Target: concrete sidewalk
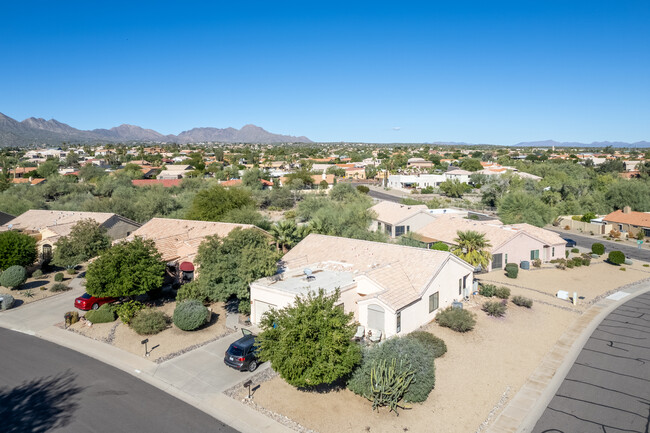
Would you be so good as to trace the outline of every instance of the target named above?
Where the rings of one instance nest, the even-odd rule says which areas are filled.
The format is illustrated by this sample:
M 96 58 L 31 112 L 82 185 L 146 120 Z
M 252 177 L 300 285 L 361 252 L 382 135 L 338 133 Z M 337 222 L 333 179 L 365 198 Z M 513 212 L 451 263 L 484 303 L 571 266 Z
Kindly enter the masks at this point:
M 646 282 L 635 284 L 621 289 L 618 293 L 623 292 L 629 294 L 618 300 L 614 300 L 605 298 L 584 312 L 562 336 L 506 407 L 488 427 L 487 433 L 520 433 L 531 432 L 565 378 L 583 347 L 596 328 L 611 312 L 624 303 L 650 290 L 650 285 Z
M 160 364 L 156 364 L 142 357 L 121 350 L 108 344 L 62 329 L 54 324 L 62 323 L 64 313 L 74 309 L 74 299 L 84 292 L 80 279 L 76 279 L 71 291 L 0 313 L 0 326 L 39 337 L 59 345 L 82 353 L 126 372 L 196 407 L 219 420 L 244 433 L 255 432 L 285 433 L 294 431 L 251 408 L 223 394 L 225 390 L 252 376 L 250 372 L 239 372 L 224 365 L 223 356 L 229 345 L 242 335 L 239 331 L 216 341 Z M 262 364 L 257 371 L 269 368 L 268 364 Z

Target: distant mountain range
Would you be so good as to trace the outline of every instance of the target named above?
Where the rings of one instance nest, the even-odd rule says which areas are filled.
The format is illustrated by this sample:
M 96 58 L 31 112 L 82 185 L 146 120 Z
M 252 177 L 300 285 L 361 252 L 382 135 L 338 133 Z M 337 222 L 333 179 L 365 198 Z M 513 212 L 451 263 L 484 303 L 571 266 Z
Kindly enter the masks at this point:
M 620 148 L 632 148 L 637 147 L 639 148 L 650 147 L 650 142 L 646 141 L 641 141 L 632 143 L 622 142 L 611 142 L 607 141 L 587 143 L 571 142 L 559 142 L 551 140 L 543 140 L 545 141 L 522 142 L 515 145 L 512 147 L 576 147 L 580 148 L 591 147 L 605 147 L 610 146 Z
M 54 119 L 49 120 L 31 117 L 20 122 L 0 113 L 0 146 L 21 146 L 35 144 L 57 145 L 63 143 L 134 142 L 165 142 L 188 143 L 211 142 L 242 143 L 275 143 L 298 142 L 311 143 L 312 141 L 303 136 L 298 137 L 271 133 L 256 125 L 246 125 L 240 129 L 203 127 L 184 131 L 177 135 L 164 135 L 150 129 L 145 129 L 138 126 L 125 124 L 109 129 L 79 130 Z

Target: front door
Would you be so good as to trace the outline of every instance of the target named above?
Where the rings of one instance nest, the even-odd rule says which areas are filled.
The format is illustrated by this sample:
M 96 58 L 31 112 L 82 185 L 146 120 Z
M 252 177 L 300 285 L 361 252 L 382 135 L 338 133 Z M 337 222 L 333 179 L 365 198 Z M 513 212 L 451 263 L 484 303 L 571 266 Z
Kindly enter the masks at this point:
M 492 258 L 492 269 L 501 269 L 502 267 L 502 253 L 498 253 L 500 254 L 494 254 Z

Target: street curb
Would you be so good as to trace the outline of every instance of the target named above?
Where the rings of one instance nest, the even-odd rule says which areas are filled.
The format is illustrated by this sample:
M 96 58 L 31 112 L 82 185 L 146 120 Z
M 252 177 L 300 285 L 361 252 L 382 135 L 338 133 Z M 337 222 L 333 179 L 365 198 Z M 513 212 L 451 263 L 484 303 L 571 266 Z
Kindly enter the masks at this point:
M 650 292 L 650 287 L 646 284 L 639 284 L 636 290 L 622 286 L 620 290 L 630 294 L 618 301 L 614 301 L 603 299 L 586 310 L 560 338 L 553 348 L 545 357 L 510 402 L 487 429 L 487 433 L 527 433 L 531 432 L 561 385 L 584 346 L 595 330 L 610 313 L 623 304 L 645 293 Z M 591 316 L 590 321 L 582 326 L 575 326 Z M 539 385 L 545 381 L 546 385 L 542 389 Z

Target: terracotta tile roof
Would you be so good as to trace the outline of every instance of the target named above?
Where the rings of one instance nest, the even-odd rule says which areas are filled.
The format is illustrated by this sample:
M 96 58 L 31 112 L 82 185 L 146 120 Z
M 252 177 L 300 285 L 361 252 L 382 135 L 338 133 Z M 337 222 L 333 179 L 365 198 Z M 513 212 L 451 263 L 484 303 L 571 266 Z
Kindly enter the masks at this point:
M 135 180 L 132 180 L 132 185 L 140 187 L 146 186 L 161 185 L 166 188 L 181 186 L 180 185 L 183 179 L 139 179 Z
M 223 238 L 236 228 L 248 229 L 258 227 L 248 224 L 241 224 L 174 219 L 162 218 L 153 218 L 129 236 L 126 240 L 130 240 L 137 236 L 153 240 L 165 261 L 188 261 L 192 262 L 198 251 L 198 246 L 208 236 L 217 235 Z
M 283 257 L 283 262 L 288 270 L 301 269 L 308 266 L 325 269 L 352 272 L 356 275 L 364 275 L 384 289 L 375 296 L 394 309 L 400 309 L 418 299 L 441 267 L 449 260 L 455 260 L 466 265 L 469 272 L 474 268 L 447 252 L 383 243 L 314 234 L 310 234 Z
M 242 179 L 229 179 L 231 180 L 223 181 L 219 184 L 225 187 L 241 186 L 242 184 Z
M 47 179 L 39 178 L 34 179 L 24 178 L 15 178 L 10 180 L 15 184 L 30 183 L 31 185 L 35 185 L 43 182 Z
M 413 216 L 428 209 L 427 205 L 407 205 L 386 201 L 381 201 L 370 208 L 376 215 L 375 219 L 393 225 Z
M 57 233 L 61 230 L 54 228 L 59 226 L 71 226 L 84 219 L 92 219 L 101 225 L 117 214 L 111 213 L 95 212 L 62 211 L 44 210 L 29 210 L 11 221 L 12 227 L 14 229 L 32 231 L 40 231 L 47 228 L 53 228 Z
M 617 210 L 603 217 L 603 221 L 624 224 L 628 224 L 640 227 L 645 227 L 650 228 L 650 213 L 643 212 L 631 211 L 629 213 L 625 213 L 621 210 Z
M 37 170 L 37 167 L 16 167 L 18 168 L 8 170 L 10 171 L 8 172 L 13 175 L 14 174 L 24 174 L 32 172 Z

